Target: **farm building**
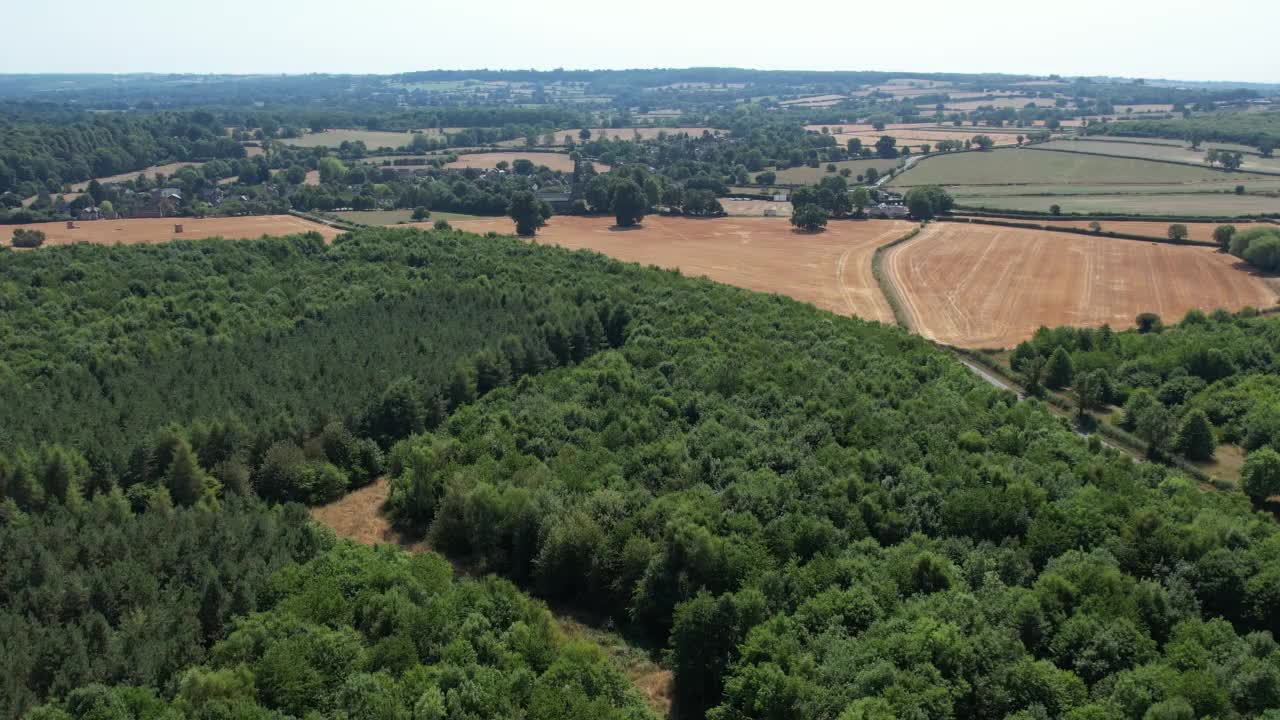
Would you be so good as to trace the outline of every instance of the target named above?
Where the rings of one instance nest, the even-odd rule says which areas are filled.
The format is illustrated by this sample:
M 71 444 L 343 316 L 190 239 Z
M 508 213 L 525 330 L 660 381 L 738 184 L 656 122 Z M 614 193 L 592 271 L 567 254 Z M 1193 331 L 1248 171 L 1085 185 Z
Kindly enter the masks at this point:
M 899 204 L 893 204 L 881 203 L 871 207 L 867 211 L 870 217 L 890 219 L 895 219 L 906 218 L 909 213 L 907 206 Z

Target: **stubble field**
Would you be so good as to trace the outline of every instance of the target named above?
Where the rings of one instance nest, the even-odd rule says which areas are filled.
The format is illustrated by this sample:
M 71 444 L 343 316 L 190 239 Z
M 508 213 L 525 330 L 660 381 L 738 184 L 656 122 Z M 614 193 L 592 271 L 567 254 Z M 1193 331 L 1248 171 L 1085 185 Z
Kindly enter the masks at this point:
M 332 227 L 289 215 L 261 216 L 201 218 L 154 218 L 84 221 L 76 221 L 74 229 L 68 229 L 65 222 L 18 225 L 0 228 L 0 245 L 10 246 L 13 230 L 20 228 L 43 231 L 46 235 L 46 246 L 71 244 L 82 242 L 97 244 L 149 244 L 181 239 L 199 239 L 213 237 L 229 239 L 252 239 L 266 235 L 279 236 L 313 231 L 318 232 L 330 241 L 340 233 Z M 183 232 L 179 234 L 174 232 L 176 224 L 183 225 Z
M 906 234 L 913 224 L 905 221 L 834 221 L 824 233 L 810 234 L 794 232 L 787 220 L 779 218 L 735 218 L 703 219 L 647 217 L 639 229 L 613 229 L 613 218 L 558 216 L 539 232 L 536 242 L 574 249 L 591 249 L 621 260 L 680 270 L 687 275 L 700 276 L 752 290 L 783 294 L 833 312 L 891 324 L 893 314 L 871 272 L 871 258 L 876 248 Z M 508 234 L 514 231 L 510 219 L 455 221 L 455 228 L 480 233 L 492 231 Z
M 940 342 L 970 348 L 1008 348 L 1030 337 L 1038 327 L 1057 325 L 1131 327 L 1138 313 L 1154 312 L 1167 320 L 1178 320 L 1189 308 L 1237 310 L 1246 306 L 1267 307 L 1276 304 L 1277 293 L 1269 280 L 1246 271 L 1239 260 L 1211 249 L 1105 238 L 1079 237 L 1054 232 L 946 223 L 932 224 L 915 239 L 886 251 L 885 270 L 899 297 L 913 331 Z

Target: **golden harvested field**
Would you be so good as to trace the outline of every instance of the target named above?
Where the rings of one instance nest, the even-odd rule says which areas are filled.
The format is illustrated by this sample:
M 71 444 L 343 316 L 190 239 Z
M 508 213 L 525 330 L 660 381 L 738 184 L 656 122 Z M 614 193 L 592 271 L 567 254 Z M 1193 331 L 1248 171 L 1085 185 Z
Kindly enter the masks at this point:
M 495 168 L 498 163 L 504 161 L 510 165 L 517 159 L 528 159 L 536 166 L 544 165 L 554 170 L 571 173 L 574 169 L 574 163 L 567 153 L 550 153 L 490 152 L 459 155 L 457 160 L 445 165 L 445 169 L 462 169 L 469 168 L 490 169 Z M 597 171 L 601 173 L 609 171 L 609 166 L 599 163 L 593 163 Z
M 183 167 L 200 167 L 203 163 L 198 162 L 179 162 L 162 165 L 150 166 L 139 171 L 123 173 L 107 177 L 97 178 L 98 182 L 103 184 L 123 182 L 135 179 L 141 174 L 151 178 L 156 174 L 171 175 Z M 72 190 L 76 192 L 84 192 L 91 181 L 85 181 L 71 185 Z
M 986 135 L 991 138 L 996 146 L 1017 145 L 1017 134 L 1013 133 L 990 132 L 984 128 L 964 127 L 953 130 L 919 129 L 907 129 L 849 133 L 845 133 L 834 135 L 838 144 L 847 145 L 848 139 L 859 138 L 865 146 L 873 146 L 880 137 L 887 135 L 896 138 L 898 147 L 907 146 L 915 147 L 925 143 L 934 144 L 943 140 L 957 140 L 961 142 L 969 140 L 978 135 Z
M 225 217 L 195 219 L 179 217 L 86 221 L 76 221 L 74 229 L 68 229 L 65 222 L 9 226 L 0 230 L 0 236 L 7 247 L 11 242 L 13 230 L 19 228 L 40 230 L 46 233 L 46 246 L 65 245 L 83 242 L 98 244 L 146 244 L 166 242 L 177 239 L 198 239 L 212 237 L 221 237 L 227 239 L 252 239 L 267 235 L 277 236 L 317 231 L 330 241 L 340 233 L 336 228 L 289 215 Z M 174 232 L 176 224 L 181 224 L 185 230 L 180 234 Z
M 777 217 L 789 217 L 792 213 L 792 204 L 788 201 L 777 201 L 721 198 L 720 201 L 727 214 L 731 216 L 756 217 L 763 217 L 771 211 Z
M 555 216 L 539 233 L 536 242 L 574 249 L 591 249 L 621 260 L 678 269 L 687 275 L 699 276 L 753 290 L 783 294 L 833 312 L 891 323 L 893 315 L 871 272 L 871 258 L 876 248 L 906 234 L 914 224 L 904 221 L 834 221 L 825 232 L 814 234 L 794 232 L 787 220 L 780 218 L 727 218 L 705 219 L 646 217 L 639 229 L 614 230 L 612 217 Z M 513 233 L 512 221 L 501 219 L 453 222 L 456 228 L 473 232 Z
M 1098 221 L 1102 228 L 1102 232 L 1126 233 L 1167 239 L 1170 223 L 1146 221 Z M 1189 239 L 1197 241 L 1212 242 L 1214 230 L 1222 223 L 1183 223 L 1189 230 Z M 1043 221 L 1038 219 L 1029 221 L 1048 226 L 1081 228 L 1087 229 L 1092 221 L 1084 220 L 1053 220 Z M 1247 229 L 1252 224 L 1238 224 L 1237 229 Z
M 968 348 L 1009 348 L 1030 337 L 1038 327 L 1057 325 L 1131 327 L 1138 313 L 1153 312 L 1168 320 L 1178 320 L 1189 308 L 1237 310 L 1245 306 L 1266 307 L 1276 304 L 1278 295 L 1269 281 L 1244 269 L 1242 261 L 1207 248 L 1069 235 L 1055 232 L 936 222 L 911 241 L 890 249 L 885 256 L 885 272 L 898 293 L 913 331 L 940 342 Z

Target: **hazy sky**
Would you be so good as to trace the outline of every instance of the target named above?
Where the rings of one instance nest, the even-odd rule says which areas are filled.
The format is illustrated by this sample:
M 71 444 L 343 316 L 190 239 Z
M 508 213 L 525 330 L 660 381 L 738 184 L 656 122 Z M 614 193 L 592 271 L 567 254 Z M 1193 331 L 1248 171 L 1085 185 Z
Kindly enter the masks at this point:
M 7 31 L 0 43 L 0 72 L 329 72 L 384 73 L 441 68 L 597 68 L 727 66 L 773 69 L 948 71 L 1151 77 L 1182 79 L 1280 82 L 1280 59 L 1275 46 L 1280 27 L 1280 0 L 1076 0 L 1050 3 L 1021 0 L 871 2 L 724 0 L 644 0 L 639 2 L 502 0 L 210 0 L 203 2 L 160 0 L 63 0 L 59 2 L 12 2 L 3 11 Z

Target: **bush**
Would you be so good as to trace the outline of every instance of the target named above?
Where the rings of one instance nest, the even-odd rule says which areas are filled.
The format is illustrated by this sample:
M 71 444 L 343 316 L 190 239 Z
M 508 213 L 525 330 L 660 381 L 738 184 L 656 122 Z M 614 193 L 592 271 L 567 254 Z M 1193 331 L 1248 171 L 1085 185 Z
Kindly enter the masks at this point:
M 415 221 L 422 221 L 430 218 L 430 212 L 428 208 L 422 206 L 414 207 L 411 218 Z
M 447 220 L 440 218 L 442 219 L 437 219 L 433 225 L 434 230 L 439 231 L 447 231 L 451 229 L 451 226 Z
M 1137 328 L 1140 333 L 1160 332 L 1163 328 L 1161 318 L 1156 313 L 1140 313 L 1135 320 Z
M 1189 236 L 1189 231 L 1186 225 L 1182 224 L 1171 224 L 1168 229 L 1167 234 L 1168 238 L 1172 241 L 1179 242 L 1185 241 Z
M 46 236 L 43 231 L 18 228 L 13 231 L 12 240 L 12 246 L 20 248 L 33 248 L 41 246 L 45 242 Z

